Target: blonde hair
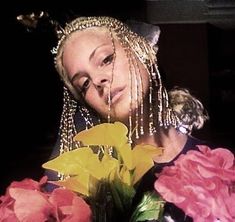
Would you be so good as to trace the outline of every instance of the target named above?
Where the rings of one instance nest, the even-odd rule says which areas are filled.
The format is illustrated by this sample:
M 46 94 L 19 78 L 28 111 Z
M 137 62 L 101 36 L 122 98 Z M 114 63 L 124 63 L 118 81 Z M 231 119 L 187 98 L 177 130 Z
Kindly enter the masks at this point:
M 147 40 L 143 37 L 131 31 L 128 26 L 123 23 L 115 18 L 107 17 L 79 17 L 66 25 L 64 29 L 61 29 L 58 33 L 59 40 L 57 46 L 52 50 L 55 55 L 56 53 L 55 62 L 55 66 L 62 79 L 67 87 L 77 100 L 79 100 L 80 96 L 72 85 L 64 68 L 62 60 L 64 47 L 66 43 L 74 32 L 81 31 L 88 28 L 97 27 L 102 27 L 107 28 L 110 32 L 114 33 L 117 38 L 124 47 L 125 48 L 130 48 L 136 55 L 143 64 L 149 67 L 155 62 L 156 58 L 156 54 L 153 48 Z
M 124 49 L 128 58 L 131 68 L 131 62 L 133 62 L 132 52 L 145 67 L 149 75 L 149 80 L 150 84 L 149 89 L 149 133 L 152 134 L 156 132 L 156 127 L 157 123 L 160 127 L 168 128 L 170 126 L 177 128 L 179 121 L 175 115 L 169 104 L 168 95 L 165 88 L 162 84 L 161 77 L 156 62 L 156 49 L 150 41 L 130 30 L 129 27 L 117 19 L 109 17 L 79 17 L 66 25 L 65 28 L 58 31 L 58 36 L 59 40 L 57 46 L 52 51 L 55 55 L 55 66 L 66 87 L 64 95 L 65 96 L 64 101 L 67 101 L 64 105 L 61 121 L 61 152 L 71 149 L 73 149 L 74 145 L 72 139 L 76 133 L 75 125 L 72 119 L 74 116 L 76 109 L 76 102 L 74 98 L 78 101 L 81 101 L 81 97 L 70 81 L 65 69 L 63 66 L 63 52 L 65 44 L 73 33 L 94 27 L 104 27 L 109 31 L 112 42 L 114 34 Z M 140 122 L 137 117 L 135 130 L 137 139 L 138 135 L 138 131 L 142 135 L 144 134 L 143 127 L 143 101 L 141 101 L 140 110 L 135 111 L 136 117 L 140 114 Z M 131 111 L 129 114 L 129 140 L 131 143 L 132 129 Z M 69 94 L 68 90 L 72 93 L 73 97 Z M 142 97 L 142 92 L 140 94 Z

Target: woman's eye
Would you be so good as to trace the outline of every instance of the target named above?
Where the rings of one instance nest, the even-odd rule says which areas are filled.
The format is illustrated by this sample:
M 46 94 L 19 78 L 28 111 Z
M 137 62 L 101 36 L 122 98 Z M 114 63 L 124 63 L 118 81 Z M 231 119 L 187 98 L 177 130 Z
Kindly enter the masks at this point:
M 114 56 L 114 54 L 112 54 L 108 56 L 102 61 L 102 65 L 110 65 L 108 64 L 112 63 Z
M 86 79 L 82 85 L 82 92 L 84 92 L 88 89 L 90 84 L 90 80 L 88 79 Z

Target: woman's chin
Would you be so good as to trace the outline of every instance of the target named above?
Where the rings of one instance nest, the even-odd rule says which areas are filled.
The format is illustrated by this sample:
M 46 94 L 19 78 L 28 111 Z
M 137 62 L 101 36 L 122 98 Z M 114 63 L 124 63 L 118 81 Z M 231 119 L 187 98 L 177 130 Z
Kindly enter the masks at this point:
M 123 112 L 121 113 L 116 113 L 116 115 L 111 116 L 111 120 L 114 122 L 118 121 L 124 123 L 122 124 L 128 125 L 129 123 L 129 112 L 123 113 Z
M 112 119 L 112 122 L 121 122 L 126 125 L 128 124 L 128 117 L 126 118 L 122 117 L 124 118 L 117 118 L 115 117 L 110 119 Z
M 111 108 L 110 117 L 110 121 L 112 122 L 116 122 L 118 121 L 124 123 L 126 125 L 130 124 L 129 123 L 130 110 L 128 106 L 125 105 L 127 104 L 119 104 L 115 107 Z M 108 121 L 108 115 L 109 117 L 108 113 L 102 114 L 102 115 L 105 120 Z M 132 111 L 133 114 L 134 110 L 134 108 Z

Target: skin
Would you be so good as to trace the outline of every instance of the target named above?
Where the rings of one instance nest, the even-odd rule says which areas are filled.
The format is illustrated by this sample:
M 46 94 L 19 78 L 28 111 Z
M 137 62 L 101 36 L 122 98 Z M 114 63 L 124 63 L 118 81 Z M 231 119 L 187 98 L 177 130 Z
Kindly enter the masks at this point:
M 134 110 L 140 103 L 139 99 L 131 99 L 131 93 L 133 98 L 137 91 L 137 86 L 141 82 L 135 78 L 130 78 L 130 66 L 125 51 L 115 36 L 114 37 L 115 55 L 112 40 L 109 33 L 103 28 L 90 28 L 85 30 L 76 32 L 72 34 L 65 44 L 63 53 L 62 62 L 65 69 L 71 82 L 76 89 L 81 92 L 86 103 L 99 113 L 103 118 L 107 118 L 109 112 L 111 116 L 112 121 L 120 121 L 128 125 L 128 119 L 130 107 Z M 173 128 L 167 129 L 167 130 L 159 128 L 158 133 L 152 136 L 146 134 L 138 140 L 134 142 L 138 144 L 145 143 L 164 147 L 164 154 L 156 161 L 161 162 L 167 162 L 173 159 L 182 149 L 187 139 L 186 135 L 180 133 Z M 135 67 L 131 67 L 132 71 L 136 70 L 138 65 L 139 74 L 138 78 L 141 79 L 142 90 L 145 106 L 143 107 L 147 107 L 149 84 L 148 73 L 143 64 L 135 57 Z M 111 94 L 111 103 L 110 112 L 108 100 L 109 90 Z M 146 120 L 149 114 L 146 110 L 144 113 Z M 148 121 L 144 121 L 146 124 L 145 128 L 148 129 Z
M 127 123 L 131 101 L 131 93 L 136 96 L 136 81 L 133 77 L 131 88 L 129 73 L 129 66 L 128 59 L 124 50 L 115 37 L 114 41 L 116 54 L 114 54 L 113 44 L 110 36 L 108 32 L 100 28 L 91 28 L 83 31 L 77 32 L 72 35 L 69 41 L 65 44 L 63 56 L 63 65 L 73 85 L 77 89 L 81 92 L 87 104 L 88 104 L 100 114 L 103 118 L 107 118 L 109 112 L 108 97 L 110 88 L 111 98 L 111 116 L 113 121 L 120 121 Z M 141 63 L 137 60 L 143 85 L 143 92 L 145 96 L 148 90 L 149 84 L 147 71 Z M 132 99 L 132 108 L 134 109 L 136 105 Z

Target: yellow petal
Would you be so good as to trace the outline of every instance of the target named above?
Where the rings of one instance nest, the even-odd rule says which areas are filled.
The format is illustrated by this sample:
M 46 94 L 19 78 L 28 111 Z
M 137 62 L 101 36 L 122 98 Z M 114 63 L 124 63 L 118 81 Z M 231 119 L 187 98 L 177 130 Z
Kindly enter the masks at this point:
M 85 145 L 105 145 L 112 146 L 116 147 L 124 144 L 127 143 L 127 136 L 126 136 L 128 131 L 126 126 L 123 124 L 119 122 L 114 122 L 116 123 L 105 123 L 97 125 L 93 127 L 88 130 L 85 130 L 77 134 L 74 138 L 74 140 L 79 141 L 80 141 Z
M 87 172 L 88 172 L 94 177 L 99 180 L 102 178 L 105 178 L 106 174 L 105 170 L 101 162 L 98 158 L 98 155 L 94 155 L 92 156 L 91 156 L 87 164 L 86 168 Z
M 153 159 L 156 155 L 160 155 L 162 152 L 162 148 L 158 148 L 150 145 L 137 145 L 133 150 L 133 160 L 135 168 L 134 173 L 134 177 L 133 184 L 134 184 L 139 181 L 139 180 L 154 164 Z
M 132 183 L 132 178 L 129 170 L 125 167 L 124 166 L 121 170 L 120 174 L 120 178 L 122 182 L 130 186 Z
M 90 148 L 81 148 L 67 152 L 64 153 L 54 159 L 47 162 L 42 165 L 43 168 L 50 169 L 64 174 L 71 175 L 75 175 L 79 174 L 82 170 L 82 169 L 86 168 L 86 165 L 89 164 L 89 161 L 91 157 L 95 155 Z
M 117 170 L 119 166 L 119 163 L 117 159 L 110 157 L 112 156 L 106 155 L 102 158 L 101 164 L 102 162 L 102 166 L 105 172 L 105 178 L 110 178 L 111 172 Z
M 140 149 L 142 151 L 148 155 L 153 159 L 154 159 L 154 157 L 158 156 L 163 154 L 163 150 L 165 150 L 161 147 L 158 147 L 146 144 L 142 145 L 136 145 L 133 150 L 137 150 L 136 151 Z
M 119 153 L 123 161 L 123 164 L 130 170 L 132 170 L 134 168 L 133 161 L 133 156 L 131 146 L 128 144 L 124 144 L 126 145 L 117 148 L 117 150 Z
M 109 177 L 108 175 L 108 180 L 111 181 L 113 181 L 115 178 L 117 174 L 118 168 L 114 168 L 114 170 L 110 172 Z
M 63 181 L 57 181 L 53 182 L 53 183 L 66 188 L 75 192 L 77 192 L 86 196 L 90 195 L 89 194 L 89 176 L 86 174 L 81 174 L 81 175 L 73 177 L 71 177 Z

